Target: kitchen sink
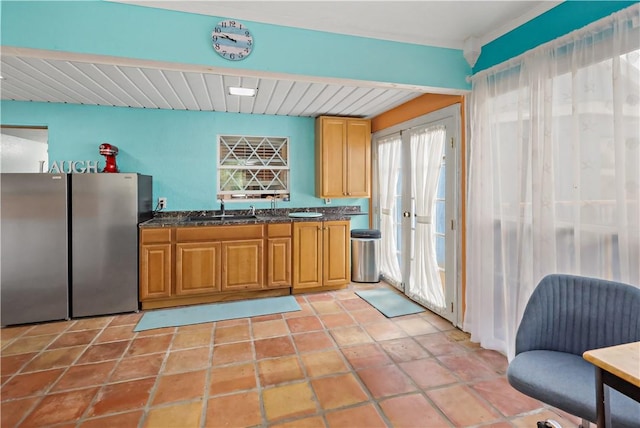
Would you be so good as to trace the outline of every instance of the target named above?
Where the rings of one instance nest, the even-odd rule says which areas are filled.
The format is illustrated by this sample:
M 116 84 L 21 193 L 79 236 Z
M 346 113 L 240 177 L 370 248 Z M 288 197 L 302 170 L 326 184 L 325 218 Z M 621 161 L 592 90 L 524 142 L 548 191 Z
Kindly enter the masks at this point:
M 226 220 L 254 220 L 258 218 L 256 217 L 258 216 L 249 214 L 247 215 L 231 215 L 231 217 L 227 217 Z
M 247 220 L 254 220 L 258 217 L 254 215 L 245 215 L 223 214 L 225 215 L 203 216 L 195 216 L 187 217 L 187 221 L 192 222 L 215 221 L 224 221 Z

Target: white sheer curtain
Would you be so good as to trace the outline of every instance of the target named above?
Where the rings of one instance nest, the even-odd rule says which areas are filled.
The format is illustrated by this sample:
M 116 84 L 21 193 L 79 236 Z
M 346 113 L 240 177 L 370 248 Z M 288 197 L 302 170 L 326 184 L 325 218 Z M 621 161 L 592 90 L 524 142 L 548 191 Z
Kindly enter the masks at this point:
M 640 285 L 640 57 L 639 4 L 626 9 L 475 76 L 472 81 L 469 173 L 467 214 L 468 222 L 466 309 L 464 327 L 482 347 L 499 350 L 512 359 L 516 331 L 528 298 L 543 275 L 556 272 L 569 273 L 617 280 Z
M 436 256 L 435 241 L 435 225 L 433 219 L 434 206 L 446 132 L 445 127 L 438 125 L 411 134 L 410 148 L 411 156 L 412 186 L 412 195 L 414 199 L 415 229 L 413 243 L 413 257 L 409 282 L 406 294 L 418 301 L 422 301 L 437 308 L 445 308 L 445 297 Z
M 401 160 L 401 138 L 398 134 L 378 141 L 378 182 L 380 206 L 380 230 L 381 234 L 380 249 L 380 272 L 387 279 L 398 284 L 402 281 L 402 277 L 398 259 L 398 242 L 393 217 L 396 211 L 396 191 L 399 179 Z

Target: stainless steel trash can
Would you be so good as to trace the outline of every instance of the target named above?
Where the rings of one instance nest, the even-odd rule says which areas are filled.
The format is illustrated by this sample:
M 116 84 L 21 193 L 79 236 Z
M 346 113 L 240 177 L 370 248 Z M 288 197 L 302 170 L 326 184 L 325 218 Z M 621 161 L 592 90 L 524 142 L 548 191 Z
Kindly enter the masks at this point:
M 380 281 L 379 264 L 379 250 L 381 234 L 379 230 L 373 229 L 355 229 L 351 231 L 351 280 L 355 282 L 363 282 L 372 283 Z

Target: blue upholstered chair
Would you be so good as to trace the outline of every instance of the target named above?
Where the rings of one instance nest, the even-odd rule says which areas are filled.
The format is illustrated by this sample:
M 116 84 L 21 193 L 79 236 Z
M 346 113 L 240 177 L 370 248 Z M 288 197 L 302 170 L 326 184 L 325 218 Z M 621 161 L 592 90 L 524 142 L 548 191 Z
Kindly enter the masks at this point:
M 582 358 L 582 354 L 587 350 L 640 341 L 640 288 L 626 284 L 598 279 L 568 275 L 554 274 L 543 278 L 530 297 L 517 332 L 515 357 L 509 364 L 507 375 L 510 384 L 522 393 L 581 418 L 584 426 L 596 421 L 595 367 Z M 640 428 L 640 404 L 615 390 L 610 389 L 611 420 L 614 428 Z

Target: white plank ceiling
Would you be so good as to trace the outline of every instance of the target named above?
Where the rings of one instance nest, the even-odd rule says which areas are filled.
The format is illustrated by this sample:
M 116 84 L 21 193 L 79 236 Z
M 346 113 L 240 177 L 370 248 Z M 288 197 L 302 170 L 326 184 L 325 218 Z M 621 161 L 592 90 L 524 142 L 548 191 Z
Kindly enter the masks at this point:
M 139 66 L 72 60 L 45 58 L 20 54 L 3 53 L 0 59 L 0 69 L 3 78 L 0 82 L 1 99 L 159 109 L 192 110 L 275 115 L 315 117 L 321 115 L 331 115 L 371 117 L 388 110 L 428 91 L 409 89 L 359 82 L 341 83 L 326 81 L 301 80 L 297 78 L 283 78 L 233 75 L 208 72 L 181 70 L 176 67 Z M 243 97 L 228 94 L 228 90 L 231 86 L 259 89 L 255 97 Z
M 251 72 L 178 64 L 2 47 L 0 54 L 0 95 L 2 99 L 160 109 L 190 110 L 315 117 L 321 115 L 339 115 L 371 118 L 425 93 L 445 93 L 440 89 L 416 86 L 287 75 L 262 72 Z M 476 37 L 484 44 L 511 29 L 557 5 L 557 1 L 477 1 L 468 2 L 408 1 L 321 1 L 182 1 L 112 0 L 121 2 L 215 16 L 228 16 L 283 25 L 415 43 L 461 48 L 466 37 Z M 228 94 L 228 86 L 259 88 L 256 97 L 240 97 Z M 391 33 L 380 33 L 381 28 L 394 29 Z M 451 94 L 460 94 L 464 91 L 447 91 Z

